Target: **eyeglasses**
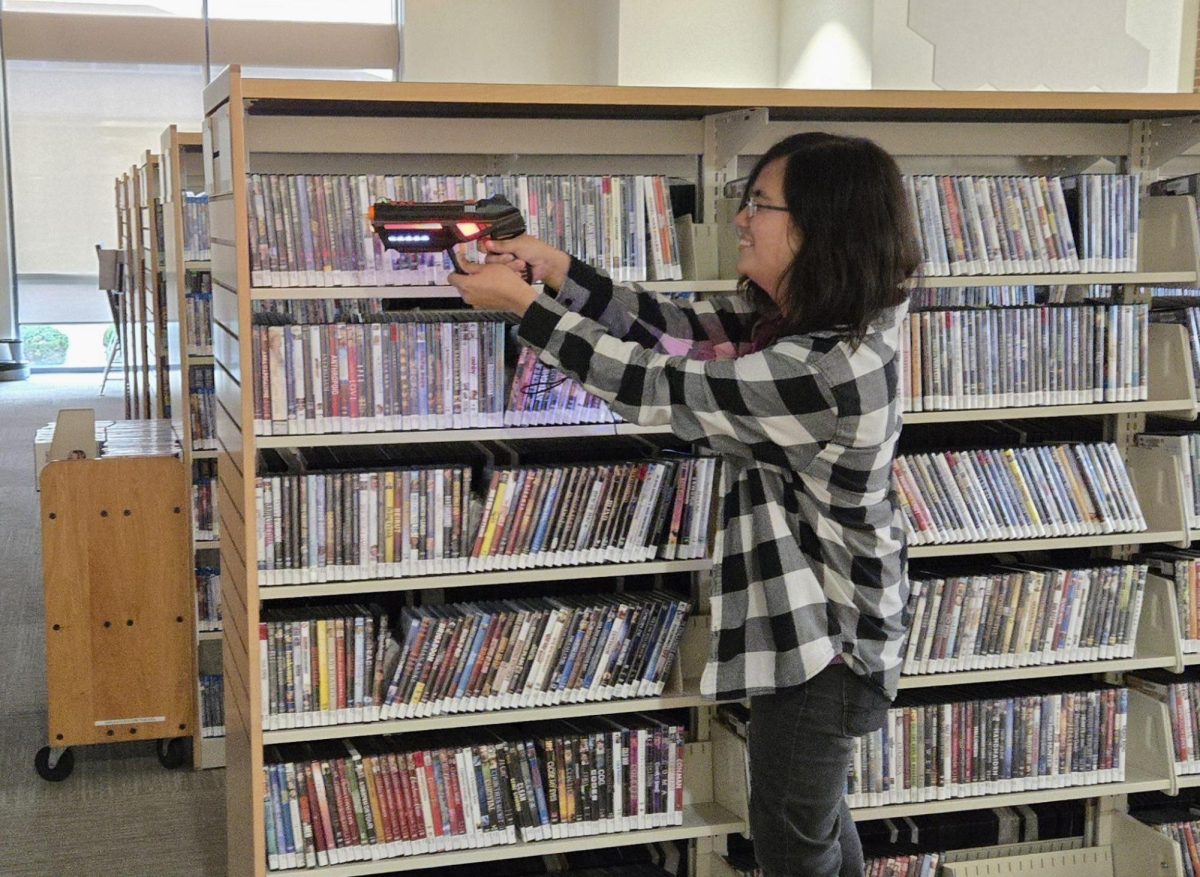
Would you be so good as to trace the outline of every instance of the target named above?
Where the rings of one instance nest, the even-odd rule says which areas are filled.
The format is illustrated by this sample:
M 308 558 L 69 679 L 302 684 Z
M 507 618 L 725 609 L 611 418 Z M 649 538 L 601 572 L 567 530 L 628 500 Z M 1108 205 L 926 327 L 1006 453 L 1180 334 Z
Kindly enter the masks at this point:
M 754 195 L 750 195 L 743 203 L 742 208 L 746 213 L 748 218 L 753 218 L 759 210 L 767 210 L 787 212 L 789 207 L 772 205 L 762 204 L 757 201 Z

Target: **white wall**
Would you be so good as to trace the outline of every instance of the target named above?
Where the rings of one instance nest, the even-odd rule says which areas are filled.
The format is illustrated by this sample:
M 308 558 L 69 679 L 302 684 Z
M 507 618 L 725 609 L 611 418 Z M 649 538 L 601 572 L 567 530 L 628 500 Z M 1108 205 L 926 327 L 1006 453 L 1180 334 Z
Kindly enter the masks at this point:
M 1200 2 L 1193 0 L 1132 0 L 1126 5 L 1126 31 L 1132 37 L 1150 48 L 1148 80 L 1154 91 L 1193 91 L 1195 63 L 1197 15 L 1200 10 Z
M 779 45 L 777 83 L 780 87 L 815 89 L 870 89 L 872 84 L 873 0 L 779 0 Z
M 431 81 L 739 87 L 1159 91 L 1191 91 L 1198 0 L 736 0 L 413 0 L 405 0 L 405 79 Z
M 620 85 L 722 87 L 775 87 L 779 39 L 779 0 L 663 0 L 620 0 Z
M 404 78 L 408 81 L 441 82 L 481 82 L 564 84 L 612 84 L 616 73 L 618 0 L 452 0 L 406 0 L 404 8 Z
M 1086 90 L 1177 92 L 1185 67 L 1189 82 L 1195 47 L 1180 35 L 1195 32 L 1196 5 L 1188 0 L 874 0 L 873 87 L 880 89 L 967 89 L 1082 91 Z
M 404 78 L 409 81 L 482 82 L 573 84 L 772 87 L 776 84 L 780 0 L 738 0 L 737 6 L 722 0 L 503 0 L 406 0 L 404 28 Z

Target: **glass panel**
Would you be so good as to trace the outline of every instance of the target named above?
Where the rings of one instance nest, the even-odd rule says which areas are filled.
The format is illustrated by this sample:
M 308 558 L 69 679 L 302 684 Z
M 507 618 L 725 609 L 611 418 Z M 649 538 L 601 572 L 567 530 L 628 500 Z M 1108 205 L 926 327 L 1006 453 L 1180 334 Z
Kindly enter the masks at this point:
M 3 4 L 6 11 L 58 13 L 101 14 L 151 16 L 168 16 L 200 18 L 202 14 L 202 0 L 7 0 Z
M 395 22 L 393 0 L 341 0 L 334 2 L 327 0 L 289 0 L 283 3 L 276 0 L 209 0 L 208 9 L 210 18 L 286 21 L 341 22 L 388 24 Z
M 23 341 L 23 356 L 37 369 L 95 369 L 104 367 L 112 347 L 116 342 L 116 333 L 111 323 L 81 323 L 45 324 L 22 322 L 20 329 Z M 114 369 L 120 381 L 121 360 L 118 353 Z

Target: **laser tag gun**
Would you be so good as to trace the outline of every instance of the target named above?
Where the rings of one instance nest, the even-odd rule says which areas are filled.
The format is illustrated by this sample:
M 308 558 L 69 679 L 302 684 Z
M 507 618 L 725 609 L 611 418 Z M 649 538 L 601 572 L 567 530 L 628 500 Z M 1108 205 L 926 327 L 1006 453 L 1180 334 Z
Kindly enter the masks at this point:
M 404 253 L 418 253 L 444 251 L 448 254 L 456 272 L 463 273 L 454 251 L 455 245 L 490 237 L 495 240 L 511 239 L 525 233 L 526 227 L 521 213 L 500 194 L 477 201 L 415 202 L 386 200 L 378 201 L 371 207 L 368 215 L 375 231 L 385 248 Z

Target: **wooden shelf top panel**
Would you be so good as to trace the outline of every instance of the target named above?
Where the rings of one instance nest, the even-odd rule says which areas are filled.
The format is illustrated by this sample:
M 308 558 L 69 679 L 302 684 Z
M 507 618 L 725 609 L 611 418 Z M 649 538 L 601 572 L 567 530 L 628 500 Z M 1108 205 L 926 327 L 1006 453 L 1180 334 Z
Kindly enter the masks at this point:
M 775 120 L 818 120 L 1123 122 L 1143 118 L 1181 117 L 1200 114 L 1200 97 L 1192 94 L 1144 94 L 903 90 L 812 90 L 769 88 L 725 88 L 389 82 L 361 82 L 240 78 L 236 67 L 226 71 L 205 90 L 205 103 L 209 112 L 239 88 L 250 113 L 258 115 L 336 115 L 692 119 L 736 109 L 766 107 Z

